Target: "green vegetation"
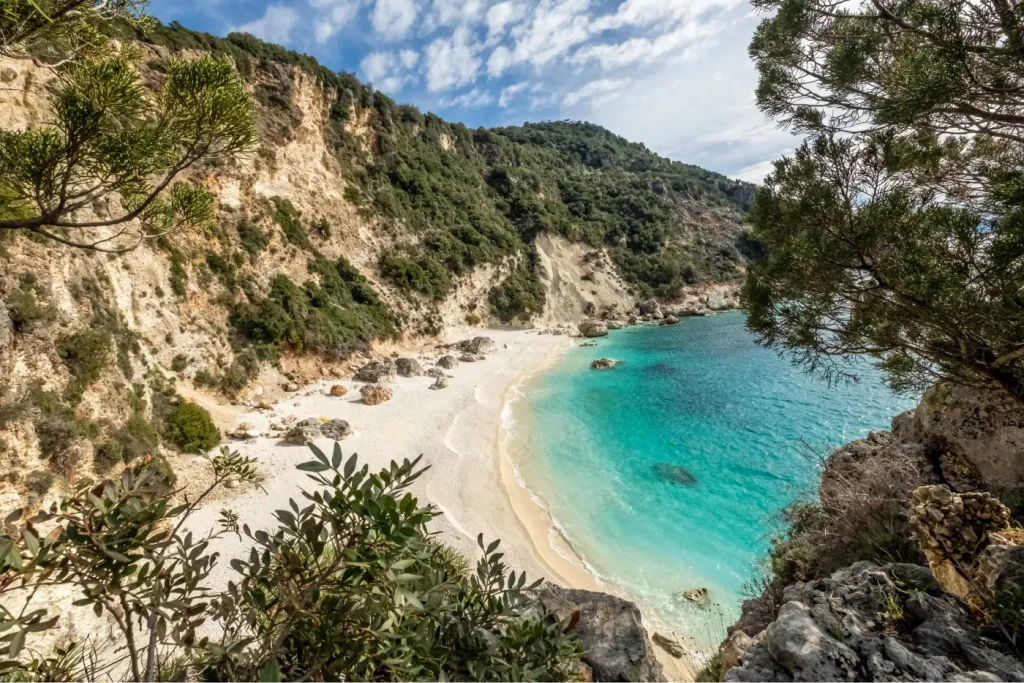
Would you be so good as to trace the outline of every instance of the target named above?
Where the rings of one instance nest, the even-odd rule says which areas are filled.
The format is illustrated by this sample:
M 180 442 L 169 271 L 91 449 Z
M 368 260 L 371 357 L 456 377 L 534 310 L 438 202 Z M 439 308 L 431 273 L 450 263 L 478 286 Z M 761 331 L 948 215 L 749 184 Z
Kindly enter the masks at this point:
M 848 375 L 844 356 L 870 353 L 896 390 L 918 391 L 938 380 L 1005 390 L 1024 403 L 1024 310 L 1019 293 L 1024 277 L 1021 230 L 1024 220 L 1024 53 L 1021 49 L 1020 17 L 1005 13 L 1000 4 L 979 6 L 976 17 L 953 0 L 915 0 L 881 7 L 868 4 L 840 12 L 823 0 L 759 0 L 758 5 L 774 15 L 760 25 L 750 47 L 761 74 L 757 100 L 763 111 L 811 135 L 792 157 L 780 160 L 754 202 L 752 236 L 767 245 L 769 257 L 751 268 L 744 292 L 750 327 L 769 345 L 790 350 L 795 359 L 832 380 Z
M 60 86 L 50 98 L 51 125 L 30 130 L 0 130 L 0 186 L 5 197 L 0 215 L 0 231 L 20 231 L 72 247 L 118 253 L 136 248 L 140 243 L 183 227 L 203 224 L 212 217 L 211 195 L 202 185 L 176 180 L 181 171 L 201 160 L 230 159 L 253 147 L 256 137 L 253 106 L 230 60 L 205 55 L 189 60 L 172 58 L 167 63 L 167 81 L 153 99 L 149 96 L 135 67 L 138 51 L 130 45 L 117 49 L 107 46 L 88 58 L 67 60 L 59 68 Z M 105 201 L 110 216 L 92 219 L 79 218 L 76 210 Z M 97 239 L 90 231 L 110 232 Z M 82 5 L 58 0 L 57 5 Z M 6 4 L 1 22 L 8 20 Z M 131 227 L 138 218 L 141 228 Z M 16 7 L 32 5 L 18 1 Z
M 504 322 L 510 322 L 519 317 L 528 318 L 533 315 L 543 313 L 545 298 L 545 290 L 537 275 L 535 268 L 521 267 L 516 269 L 503 281 L 491 290 L 488 299 L 491 307 L 495 314 Z
M 722 680 L 722 661 L 720 652 L 715 652 L 708 662 L 696 675 L 693 680 L 702 683 L 717 683 Z
M 243 348 L 250 345 L 264 358 L 272 358 L 285 347 L 298 351 L 307 351 L 343 355 L 366 348 L 374 338 L 392 338 L 397 336 L 397 322 L 389 309 L 377 296 L 364 277 L 347 260 L 330 261 L 322 257 L 308 261 L 308 270 L 314 277 L 300 287 L 283 275 L 276 275 L 265 298 L 238 306 L 229 320 L 237 333 L 237 344 Z
M 112 344 L 111 334 L 105 329 L 90 328 L 61 338 L 56 342 L 57 353 L 72 377 L 65 390 L 64 399 L 73 405 L 80 401 L 85 390 L 98 378 L 108 361 Z
M 256 257 L 269 245 L 269 240 L 260 227 L 251 222 L 250 220 L 244 218 L 239 220 L 236 226 L 241 247 L 252 257 Z
M 53 320 L 54 314 L 51 308 L 39 304 L 35 289 L 30 285 L 23 284 L 19 288 L 11 292 L 8 296 L 5 303 L 14 328 L 17 332 L 23 332 L 34 322 L 47 322 Z
M 275 196 L 270 198 L 273 209 L 271 216 L 274 221 L 281 229 L 287 241 L 300 248 L 310 248 L 307 232 L 301 222 L 301 212 L 287 199 Z
M 134 680 L 157 681 L 170 665 L 159 661 L 171 648 L 177 649 L 172 668 L 190 680 L 571 680 L 578 675 L 580 647 L 568 623 L 558 623 L 539 610 L 531 595 L 541 581 L 527 584 L 525 575 L 507 570 L 496 542 L 479 542 L 483 555 L 472 572 L 458 553 L 439 545 L 426 526 L 439 512 L 421 505 L 406 490 L 422 473 L 417 462 L 404 461 L 372 474 L 352 456 L 345 460 L 337 443 L 330 457 L 313 447 L 314 460 L 299 465 L 316 485 L 301 507 L 294 501 L 276 513 L 276 529 L 251 531 L 231 512 L 222 510 L 219 528 L 202 537 L 181 533 L 182 523 L 196 511 L 198 503 L 229 480 L 255 481 L 253 462 L 225 449 L 211 460 L 213 482 L 191 500 L 166 484 L 156 464 L 144 462 L 101 484 L 83 479 L 65 499 L 29 521 L 15 513 L 0 534 L 0 573 L 3 577 L 0 616 L 9 624 L 0 641 L 8 655 L 0 665 L 0 675 L 21 679 L 87 679 L 84 661 L 95 667 L 111 666 L 106 654 L 84 643 L 69 643 L 48 656 L 24 656 L 26 634 L 56 628 L 60 621 L 34 600 L 36 584 L 55 581 L 67 586 L 99 615 L 117 604 L 115 623 L 129 647 L 117 655 Z M 253 553 L 230 563 L 235 576 L 225 593 L 206 588 L 216 557 L 209 544 L 223 535 L 243 533 Z M 47 520 L 55 531 L 40 539 L 32 524 Z M 197 634 L 200 624 L 215 622 L 216 639 Z
M 183 452 L 204 453 L 219 444 L 221 436 L 219 431 L 213 423 L 209 413 L 199 405 L 188 401 L 182 401 L 167 415 L 164 425 L 164 436 Z
M 172 359 L 170 367 L 172 371 L 179 373 L 183 372 L 187 368 L 190 359 L 184 354 L 176 354 Z
M 158 429 L 147 419 L 141 411 L 136 411 L 124 425 L 111 434 L 109 438 L 97 447 L 95 461 L 97 471 L 103 472 L 148 455 L 154 455 L 160 442 L 160 435 Z

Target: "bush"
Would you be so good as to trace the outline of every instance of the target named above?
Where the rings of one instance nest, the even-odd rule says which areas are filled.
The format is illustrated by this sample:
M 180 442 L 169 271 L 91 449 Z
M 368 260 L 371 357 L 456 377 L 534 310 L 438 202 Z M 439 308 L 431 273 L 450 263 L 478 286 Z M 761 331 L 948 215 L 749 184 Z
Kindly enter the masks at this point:
M 301 222 L 301 212 L 287 199 L 276 196 L 270 198 L 273 207 L 272 218 L 281 229 L 288 242 L 301 248 L 306 248 L 310 246 L 308 236 Z
M 488 298 L 491 308 L 500 319 L 505 322 L 510 322 L 516 319 L 528 319 L 532 316 L 543 312 L 546 296 L 546 291 L 537 274 L 531 269 L 521 267 L 516 269 L 500 284 L 491 289 Z
M 207 411 L 195 403 L 186 401 L 179 404 L 168 415 L 164 424 L 164 436 L 183 452 L 205 453 L 220 443 L 221 435 Z
M 268 295 L 263 299 L 238 306 L 229 319 L 238 336 L 237 343 L 253 346 L 255 351 L 270 349 L 275 352 L 285 346 L 295 349 L 343 355 L 367 348 L 375 338 L 397 338 L 397 321 L 389 309 L 378 297 L 364 277 L 344 259 L 334 261 L 318 258 L 308 262 L 308 271 L 317 276 L 300 287 L 283 275 L 274 276 Z
M 145 456 L 153 456 L 160 442 L 160 434 L 156 427 L 139 411 L 134 414 L 123 426 L 112 434 L 109 439 L 97 448 L 95 462 L 97 471 L 103 471 L 122 464 L 131 462 Z
M 269 244 L 269 239 L 264 233 L 262 229 L 247 219 L 241 219 L 237 224 L 237 230 L 239 237 L 241 247 L 253 257 L 258 256 Z
M 201 680 L 575 680 L 579 675 L 581 649 L 569 622 L 559 623 L 543 610 L 532 594 L 541 581 L 527 584 L 526 575 L 506 570 L 497 541 L 487 544 L 477 538 L 483 555 L 472 572 L 461 555 L 440 545 L 426 526 L 440 512 L 420 504 L 407 490 L 422 472 L 417 461 L 396 463 L 373 475 L 352 456 L 345 461 L 337 444 L 331 456 L 312 448 L 315 460 L 298 465 L 316 485 L 301 508 L 293 501 L 275 513 L 276 529 L 252 531 L 230 512 L 222 512 L 219 527 L 199 540 L 180 530 L 202 500 L 229 479 L 255 481 L 253 462 L 225 449 L 211 460 L 213 483 L 191 500 L 161 483 L 168 474 L 161 459 L 144 462 L 101 484 L 85 479 L 45 513 L 54 531 L 41 539 L 15 514 L 0 532 L 1 568 L 11 580 L 0 587 L 26 588 L 4 598 L 25 600 L 24 608 L 14 607 L 0 642 L 7 656 L 0 663 L 0 675 L 17 680 L 80 680 L 89 676 L 82 663 L 92 654 L 91 667 L 124 666 L 132 680 L 161 680 L 163 651 L 148 647 L 147 616 L 155 614 L 155 629 L 173 643 L 188 643 Z M 94 650 L 59 674 L 22 655 L 25 634 L 46 631 L 58 625 L 32 590 L 55 575 L 74 592 L 78 604 L 92 607 L 100 616 L 113 602 L 119 606 L 115 625 L 127 647 L 111 661 L 106 650 Z M 206 587 L 217 556 L 209 550 L 214 539 L 243 532 L 254 552 L 230 563 L 235 576 L 221 593 Z M 198 638 L 197 629 L 214 621 L 216 637 Z
M 51 469 L 65 476 L 69 476 L 76 468 L 80 454 L 74 445 L 76 440 L 96 436 L 97 426 L 90 421 L 79 418 L 72 407 L 63 402 L 57 394 L 44 391 L 36 386 L 25 400 L 23 409 L 34 413 L 33 423 L 42 458 L 49 460 Z
M 8 312 L 15 330 L 22 333 L 31 323 L 38 321 L 45 322 L 53 320 L 54 316 L 52 309 L 39 305 L 34 290 L 29 287 L 23 286 L 11 292 L 6 301 Z
M 187 355 L 183 354 L 177 354 L 172 359 L 170 369 L 175 372 L 179 373 L 185 370 L 189 363 L 189 359 Z
M 64 398 L 72 404 L 76 404 L 80 401 L 85 390 L 98 378 L 108 361 L 112 343 L 111 333 L 104 329 L 91 328 L 60 338 L 56 344 L 57 352 L 73 378 L 66 388 Z

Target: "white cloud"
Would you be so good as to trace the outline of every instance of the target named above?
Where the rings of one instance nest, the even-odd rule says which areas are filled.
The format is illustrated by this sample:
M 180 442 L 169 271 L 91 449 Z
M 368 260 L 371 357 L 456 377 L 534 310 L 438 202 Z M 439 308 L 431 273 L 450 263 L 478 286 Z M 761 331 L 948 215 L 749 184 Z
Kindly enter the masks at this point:
M 593 101 L 597 103 L 606 103 L 619 97 L 623 88 L 630 82 L 625 79 L 599 79 L 590 82 L 566 95 L 564 101 L 567 106 L 573 106 L 583 101 Z
M 441 100 L 441 106 L 446 107 L 457 107 L 477 108 L 487 106 L 494 102 L 494 97 L 489 92 L 475 88 L 470 91 L 453 98 L 445 100 Z
M 292 31 L 298 22 L 298 14 L 293 8 L 282 5 L 268 5 L 263 16 L 259 19 L 234 27 L 230 31 L 248 33 L 269 42 L 284 44 L 290 42 Z
M 489 58 L 487 64 L 488 74 L 492 77 L 499 77 L 515 62 L 511 51 L 505 45 L 499 45 L 492 53 Z
M 411 69 L 415 67 L 419 59 L 419 55 L 415 50 L 409 49 L 404 49 L 399 53 L 399 57 L 403 66 L 407 69 Z
M 503 89 L 500 94 L 498 102 L 499 106 L 503 108 L 508 107 L 512 100 L 527 87 L 528 83 L 524 81 L 514 84 Z
M 428 29 L 432 30 L 442 26 L 452 26 L 471 23 L 475 22 L 481 18 L 486 6 L 483 0 L 433 0 Z
M 416 64 L 414 59 L 411 66 L 407 64 L 407 57 L 406 52 L 413 52 L 404 50 L 400 55 L 385 51 L 372 52 L 365 56 L 360 64 L 360 73 L 378 89 L 393 94 L 399 92 L 407 82 L 415 81 L 415 76 L 408 71 Z
M 586 41 L 590 36 L 588 12 L 590 0 L 540 0 L 529 19 L 525 22 L 512 27 L 511 34 L 515 41 L 513 53 L 513 63 L 529 63 L 536 67 L 545 66 L 577 45 Z
M 721 10 L 745 3 L 746 0 L 625 0 L 614 13 L 597 18 L 592 25 L 592 30 L 601 31 L 629 26 L 647 27 L 654 26 L 668 26 L 685 19 L 694 19 L 712 10 Z
M 432 92 L 449 90 L 467 85 L 476 79 L 480 66 L 480 60 L 478 56 L 479 46 L 474 43 L 471 33 L 466 27 L 458 27 L 449 38 L 438 38 L 426 48 L 426 72 L 428 89 Z
M 697 51 L 712 44 L 725 27 L 717 22 L 702 23 L 690 22 L 673 31 L 652 38 L 636 37 L 617 44 L 607 44 L 587 45 L 577 50 L 572 56 L 569 61 L 575 64 L 584 64 L 591 61 L 597 62 L 606 71 L 640 63 L 645 64 L 662 63 L 668 59 L 678 60 L 692 57 Z
M 774 170 L 773 160 L 764 160 L 743 168 L 731 176 L 737 179 L 757 184 L 762 183 L 767 175 Z
M 320 11 L 314 21 L 313 27 L 315 42 L 320 43 L 325 42 L 333 36 L 352 19 L 356 16 L 360 7 L 360 0 L 310 0 L 310 6 Z
M 387 39 L 398 40 L 407 36 L 418 14 L 418 8 L 415 0 L 376 0 L 371 18 L 373 27 L 378 34 Z
M 488 40 L 494 40 L 504 33 L 506 28 L 511 24 L 521 19 L 525 13 L 525 8 L 521 3 L 509 0 L 498 3 L 489 8 L 486 15 L 486 22 L 488 26 Z

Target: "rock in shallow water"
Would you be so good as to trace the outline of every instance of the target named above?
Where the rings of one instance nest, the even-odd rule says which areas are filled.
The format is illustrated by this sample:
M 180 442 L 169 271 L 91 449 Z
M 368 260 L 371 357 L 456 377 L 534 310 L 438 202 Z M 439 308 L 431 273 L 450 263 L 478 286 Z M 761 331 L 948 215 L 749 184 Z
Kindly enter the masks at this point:
M 665 463 L 658 463 L 654 465 L 654 472 L 662 479 L 674 483 L 686 486 L 693 486 L 698 483 L 697 478 L 684 466 Z
M 608 358 L 603 358 L 595 360 L 591 363 L 591 368 L 597 370 L 610 369 L 616 366 L 618 362 L 617 360 Z
M 579 324 L 578 328 L 581 335 L 589 338 L 607 336 L 608 334 L 608 330 L 607 326 L 603 321 L 597 320 L 588 320 Z

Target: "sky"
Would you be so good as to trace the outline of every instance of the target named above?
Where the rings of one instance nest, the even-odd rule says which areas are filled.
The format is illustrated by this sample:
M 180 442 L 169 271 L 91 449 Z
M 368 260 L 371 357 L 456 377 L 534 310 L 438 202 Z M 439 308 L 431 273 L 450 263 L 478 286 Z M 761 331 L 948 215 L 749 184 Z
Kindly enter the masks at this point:
M 796 147 L 797 139 L 758 112 L 753 96 L 757 78 L 746 48 L 759 19 L 745 0 L 151 0 L 149 11 L 164 22 L 177 21 L 190 28 L 220 35 L 239 30 L 311 55 L 330 68 L 350 72 L 397 100 L 471 127 L 517 125 L 527 121 L 574 119 L 594 122 L 668 157 L 753 182 L 762 180 L 772 160 Z

